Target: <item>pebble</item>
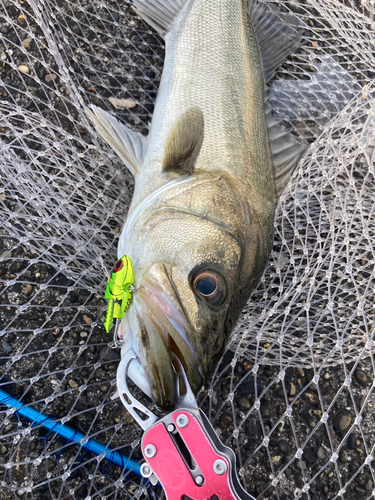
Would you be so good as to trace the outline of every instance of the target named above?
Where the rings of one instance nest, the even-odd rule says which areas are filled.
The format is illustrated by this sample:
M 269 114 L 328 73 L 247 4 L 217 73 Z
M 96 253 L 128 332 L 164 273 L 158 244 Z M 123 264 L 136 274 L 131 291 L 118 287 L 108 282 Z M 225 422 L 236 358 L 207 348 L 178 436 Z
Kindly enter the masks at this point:
M 339 458 L 341 463 L 347 463 L 349 458 L 348 459 L 348 455 L 346 451 L 345 450 L 341 450 L 339 454 Z
M 306 448 L 303 454 L 303 459 L 310 464 L 314 464 L 317 460 L 317 454 L 313 449 L 309 448 Z
M 271 413 L 271 409 L 270 407 L 266 405 L 267 406 L 261 406 L 261 413 L 263 417 L 269 417 Z
M 72 388 L 78 388 L 79 386 L 79 385 L 75 380 L 71 379 L 69 381 L 69 386 Z
M 45 80 L 48 84 L 49 83 L 53 81 L 57 78 L 57 75 L 55 74 L 48 74 L 45 76 Z
M 218 396 L 217 391 L 213 390 L 212 393 L 211 400 L 212 398 L 212 404 L 216 406 L 219 404 L 219 400 Z
M 93 320 L 88 316 L 87 315 L 83 315 L 83 317 L 84 321 L 88 324 L 92 324 Z
M 297 487 L 301 489 L 302 489 L 304 485 L 304 481 L 302 476 L 300 475 L 302 474 L 296 474 L 295 477 L 295 482 Z M 300 463 L 298 462 L 297 462 L 298 464 Z
M 336 432 L 342 433 L 346 431 L 349 427 L 352 421 L 352 417 L 349 412 L 344 410 L 336 414 L 333 418 L 333 426 Z
M 4 445 L 2 445 L 0 449 L 1 454 L 6 454 L 7 452 L 7 447 Z
M 242 365 L 245 371 L 246 372 L 250 371 L 253 367 L 253 364 L 246 360 L 244 361 L 243 361 Z
M 137 484 L 131 484 L 127 486 L 127 490 L 131 495 L 135 495 L 137 493 L 138 489 L 139 488 Z
M 233 422 L 232 416 L 228 414 L 224 414 L 223 416 L 222 414 L 219 420 L 219 424 L 220 428 L 225 429 L 229 427 Z
M 326 452 L 324 448 L 323 447 L 319 447 L 317 451 L 317 455 L 319 459 L 325 459 L 326 457 Z
M 42 273 L 37 272 L 36 274 L 35 272 L 35 278 L 40 278 L 41 274 Z
M 29 67 L 25 65 L 19 65 L 18 68 L 21 72 L 28 74 L 30 71 Z
M 366 492 L 363 488 L 359 487 L 356 487 L 355 490 L 357 493 L 366 493 Z
M 33 290 L 33 288 L 31 284 L 29 282 L 25 287 L 23 291 L 24 295 L 27 296 L 31 294 Z
M 136 125 L 141 123 L 141 122 L 140 118 L 132 113 L 129 115 L 129 119 L 131 119 Z
M 9 353 L 13 350 L 12 346 L 5 342 L 3 342 L 2 345 L 3 349 L 7 352 Z
M 121 358 L 117 350 L 109 348 L 110 347 L 103 347 L 100 352 L 99 356 L 101 360 L 108 361 L 115 361 Z
M 305 395 L 305 399 L 309 404 L 314 405 L 318 404 L 319 402 L 319 398 L 317 394 L 310 393 L 306 393 Z
M 250 418 L 248 421 L 247 428 L 248 434 L 252 435 L 256 435 L 260 434 L 260 428 L 256 419 L 254 418 Z
M 103 392 L 107 392 L 109 389 L 109 385 L 103 384 L 104 385 L 100 385 L 100 390 Z
M 276 465 L 279 465 L 282 460 L 282 456 L 273 456 L 272 459 L 272 463 Z
M 368 385 L 369 384 L 367 375 L 362 371 L 356 371 L 355 373 L 355 377 L 359 384 L 363 387 L 367 387 Z
M 348 441 L 348 445 L 349 449 L 354 450 L 356 447 L 356 442 L 357 438 L 355 434 L 353 433 L 352 432 L 349 436 Z
M 373 485 L 373 483 L 371 479 L 369 479 L 365 486 L 366 491 L 372 491 Z
M 22 44 L 25 49 L 29 49 L 30 45 L 30 44 L 32 40 L 30 37 L 28 37 L 24 40 L 23 40 Z
M 22 13 L 18 18 L 18 20 L 17 18 L 19 24 L 21 25 L 19 26 L 25 27 L 27 23 L 26 22 L 26 18 Z
M 92 144 L 92 141 L 90 137 L 84 134 L 83 135 L 82 133 L 81 138 L 84 142 L 88 144 Z
M 278 446 L 281 451 L 286 454 L 288 454 L 291 452 L 291 448 L 290 444 L 285 440 L 283 439 L 278 442 Z
M 294 384 L 291 381 L 289 394 L 292 398 L 292 396 L 295 396 L 296 392 L 296 388 Z
M 129 109 L 133 108 L 138 104 L 132 99 L 126 99 L 124 98 L 122 99 L 114 97 L 110 97 L 109 100 L 112 105 L 116 108 L 119 109 L 123 109 L 127 108 Z
M 81 332 L 80 335 L 81 338 L 86 338 L 88 336 L 87 332 Z
M 244 411 L 248 411 L 250 409 L 251 405 L 250 401 L 245 397 L 240 397 L 238 401 L 238 405 L 240 410 L 246 412 Z

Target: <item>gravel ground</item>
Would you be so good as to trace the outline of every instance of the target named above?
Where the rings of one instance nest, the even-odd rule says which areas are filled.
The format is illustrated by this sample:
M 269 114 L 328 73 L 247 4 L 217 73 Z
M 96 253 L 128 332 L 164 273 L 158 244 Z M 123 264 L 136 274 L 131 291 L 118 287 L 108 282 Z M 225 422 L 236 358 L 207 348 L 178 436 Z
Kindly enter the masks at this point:
M 323 370 L 316 385 L 312 368 L 287 368 L 283 379 L 279 378 L 280 366 L 260 366 L 255 374 L 252 360 L 240 358 L 231 364 L 233 353 L 227 352 L 218 369 L 219 376 L 200 393 L 199 400 L 223 441 L 234 449 L 238 458 L 237 468 L 243 483 L 251 495 L 285 500 L 294 498 L 311 478 L 315 478 L 309 490 L 300 496 L 305 499 L 333 499 L 347 482 L 345 500 L 373 499 L 374 475 L 368 466 L 362 466 L 374 444 L 373 429 L 375 418 L 373 387 L 374 372 L 371 359 Z M 12 228 L 0 226 L 0 280 L 3 287 L 0 296 L 0 352 L 1 388 L 41 411 L 60 419 L 66 417 L 64 423 L 140 461 L 140 429 L 118 400 L 110 400 L 115 391 L 115 376 L 119 358 L 118 350 L 108 348 L 109 339 L 103 327 L 105 276 L 103 270 L 84 280 L 61 273 L 52 258 L 35 253 L 36 240 L 22 243 L 14 235 L 14 230 L 22 232 L 28 221 L 20 216 Z M 50 2 L 40 18 L 35 17 L 31 3 L 3 1 L 0 25 L 2 58 L 0 64 L 2 86 L 0 97 L 5 105 L 18 106 L 31 113 L 38 113 L 50 123 L 73 136 L 71 148 L 79 157 L 93 153 L 97 138 L 83 116 L 78 97 L 116 113 L 135 129 L 145 132 L 152 113 L 164 57 L 161 42 L 146 25 L 132 14 L 130 4 L 109 1 L 107 5 L 82 0 L 79 5 L 67 2 Z M 161 491 L 117 467 L 40 428 L 30 428 L 26 420 L 0 412 L 0 498 L 60 499 L 161 497 Z M 108 269 L 114 261 L 117 235 L 126 214 L 126 205 L 103 222 L 92 215 L 89 222 L 107 238 L 110 249 L 104 259 Z M 26 162 L 30 157 L 25 148 L 42 151 L 35 140 L 16 141 L 4 126 L 0 136 Z M 6 186 L 4 204 L 9 212 L 19 215 L 21 202 L 13 197 L 15 191 Z M 49 23 L 64 60 L 56 59 L 41 24 Z M 361 84 L 373 75 L 365 64 L 356 65 L 356 78 Z M 121 185 L 129 198 L 133 188 L 133 179 L 121 169 Z M 316 122 L 298 128 L 300 136 L 308 130 L 310 141 L 317 135 Z M 311 19 L 312 37 L 324 36 L 326 27 Z M 19 130 L 28 130 L 28 123 L 22 114 L 12 117 Z M 50 177 L 56 174 L 58 165 L 49 160 L 45 171 Z M 68 61 L 70 80 L 61 76 L 61 63 Z M 362 407 L 362 423 L 347 434 Z M 337 459 L 329 461 L 332 451 L 343 440 Z M 294 10 L 302 9 L 306 2 L 291 2 Z M 54 248 L 56 255 L 68 255 L 68 249 Z M 283 475 L 277 485 L 271 482 L 281 470 Z M 48 237 L 57 229 L 53 226 L 43 234 Z M 329 409 L 328 421 L 322 423 L 321 417 Z M 343 65 L 351 63 L 349 55 L 342 58 Z M 344 385 L 352 368 L 351 383 Z M 19 66 L 26 66 L 30 71 L 26 74 Z M 280 77 L 291 68 L 285 65 Z M 30 208 L 27 216 L 38 214 Z

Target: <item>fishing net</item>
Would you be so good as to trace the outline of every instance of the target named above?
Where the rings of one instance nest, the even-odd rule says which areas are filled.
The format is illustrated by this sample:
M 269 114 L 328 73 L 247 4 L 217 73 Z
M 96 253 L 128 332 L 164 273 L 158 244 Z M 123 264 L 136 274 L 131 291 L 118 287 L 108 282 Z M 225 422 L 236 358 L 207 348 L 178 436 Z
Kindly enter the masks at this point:
M 106 304 L 103 298 L 107 275 L 116 259 L 116 246 L 132 195 L 133 179 L 119 159 L 98 137 L 83 109 L 91 103 L 108 110 L 133 129 L 147 134 L 163 64 L 164 42 L 136 15 L 128 1 L 2 0 L 0 14 L 0 411 L 0 492 L 3 499 L 110 499 L 163 497 L 162 491 L 136 475 L 141 459 L 140 430 L 118 399 L 111 399 L 116 390 L 115 375 L 120 356 L 103 327 Z M 266 3 L 298 18 L 304 27 L 302 47 L 279 68 L 269 93 L 276 118 L 309 146 L 279 202 L 275 223 L 275 243 L 268 267 L 243 312 L 223 358 L 198 398 L 222 440 L 236 452 L 238 473 L 245 488 L 256 498 L 367 499 L 375 497 L 374 454 L 375 399 L 374 394 L 375 270 L 374 164 L 375 138 L 375 36 L 373 0 L 294 0 Z

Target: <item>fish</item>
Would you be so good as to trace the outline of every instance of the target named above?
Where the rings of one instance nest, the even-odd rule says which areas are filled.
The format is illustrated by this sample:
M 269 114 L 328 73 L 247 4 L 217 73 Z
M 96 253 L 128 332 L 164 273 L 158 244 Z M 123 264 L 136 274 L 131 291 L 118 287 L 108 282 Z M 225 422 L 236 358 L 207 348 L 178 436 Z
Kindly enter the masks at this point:
M 87 111 L 100 135 L 118 154 L 135 178 L 134 195 L 118 242 L 118 257 L 129 256 L 134 266 L 134 282 L 132 302 L 119 327 L 123 356 L 132 348 L 138 359 L 130 365 L 129 376 L 164 411 L 172 410 L 177 402 L 176 376 L 171 360 L 171 352 L 177 355 L 183 366 L 192 389 L 196 395 L 207 380 L 224 351 L 226 344 L 244 306 L 265 270 L 272 246 L 275 209 L 278 198 L 306 147 L 274 120 L 267 88 L 277 68 L 301 43 L 303 27 L 294 17 L 262 3 L 246 0 L 134 0 L 134 10 L 165 39 L 165 61 L 148 137 L 133 131 L 101 108 L 93 106 Z

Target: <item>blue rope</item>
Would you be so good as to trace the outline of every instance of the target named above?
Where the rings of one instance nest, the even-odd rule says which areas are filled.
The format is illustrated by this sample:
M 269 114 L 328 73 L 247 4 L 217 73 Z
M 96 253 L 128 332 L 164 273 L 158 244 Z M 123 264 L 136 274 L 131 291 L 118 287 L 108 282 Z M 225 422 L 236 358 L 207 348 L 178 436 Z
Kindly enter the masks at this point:
M 104 452 L 104 459 L 120 467 L 124 470 L 129 471 L 135 474 L 139 477 L 142 477 L 140 470 L 140 465 L 132 459 L 95 440 L 90 438 L 85 443 L 86 435 L 78 431 L 67 425 L 63 424 L 58 420 L 43 413 L 30 406 L 25 406 L 23 402 L 19 400 L 0 388 L 0 403 L 13 409 L 21 416 L 32 422 L 32 425 L 40 425 L 70 442 L 75 444 L 96 455 L 100 455 Z

